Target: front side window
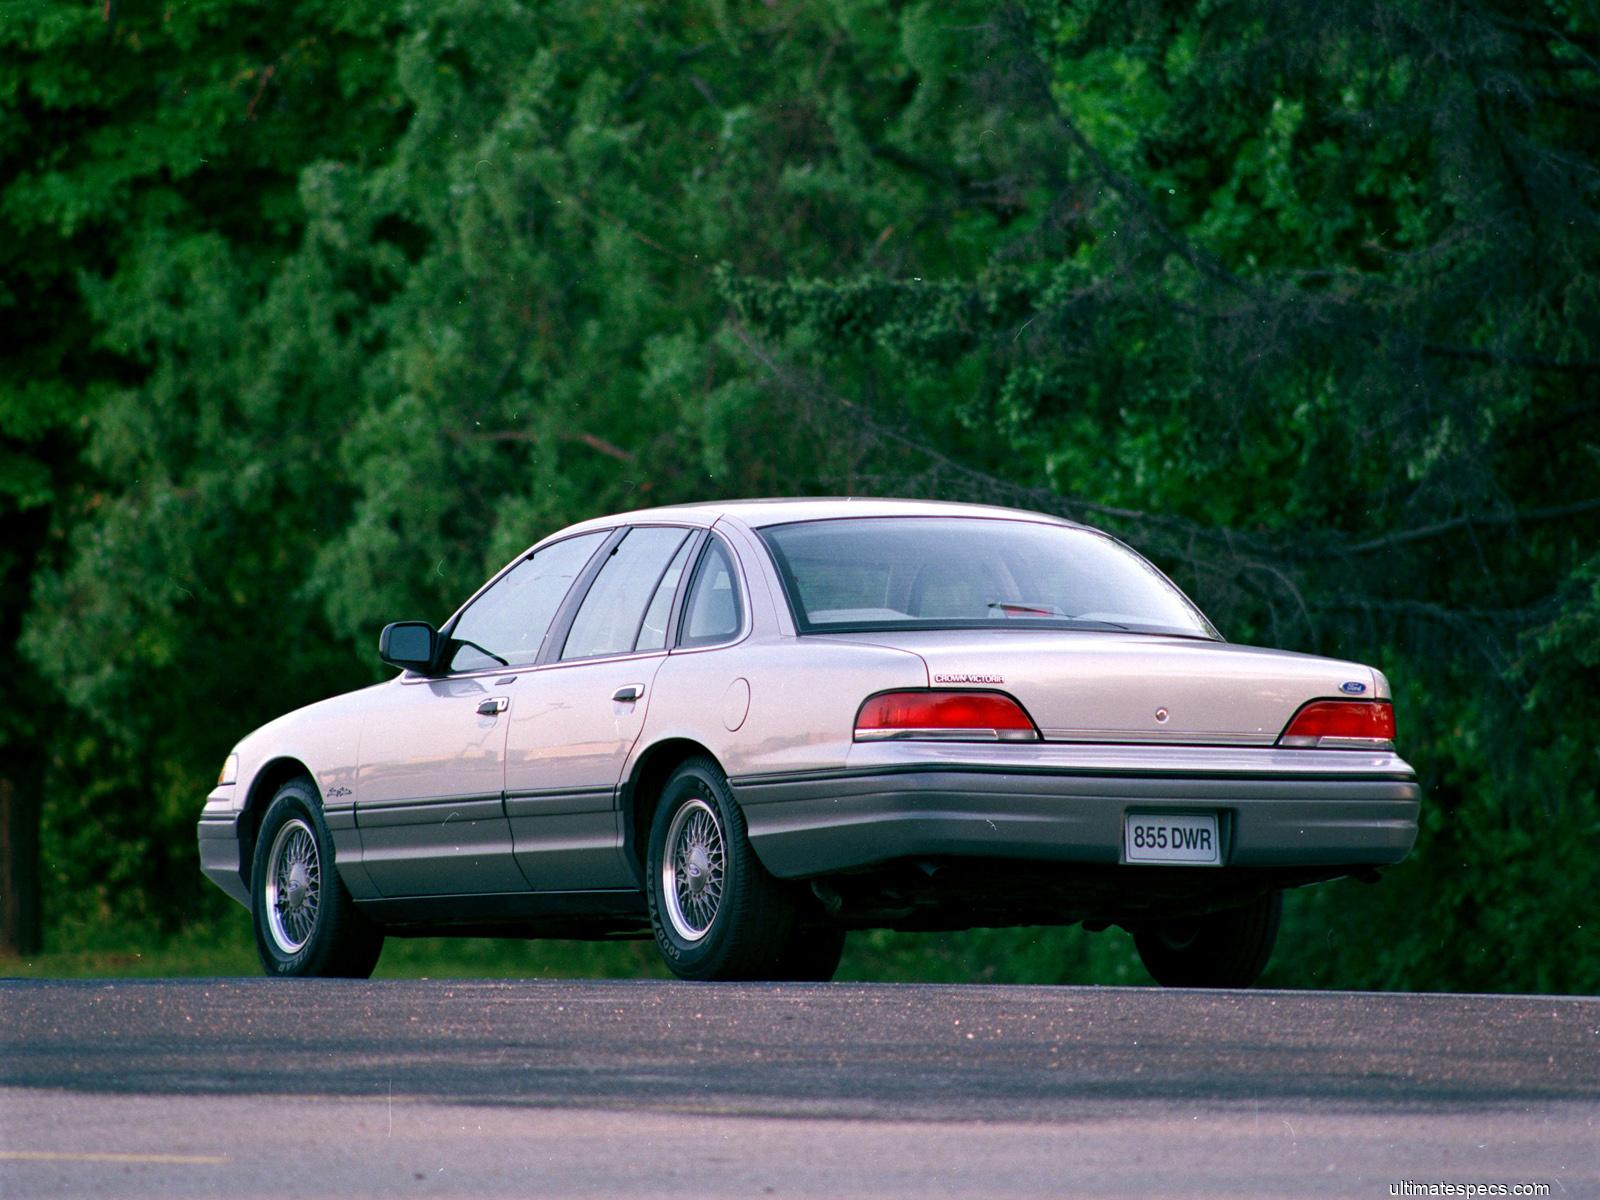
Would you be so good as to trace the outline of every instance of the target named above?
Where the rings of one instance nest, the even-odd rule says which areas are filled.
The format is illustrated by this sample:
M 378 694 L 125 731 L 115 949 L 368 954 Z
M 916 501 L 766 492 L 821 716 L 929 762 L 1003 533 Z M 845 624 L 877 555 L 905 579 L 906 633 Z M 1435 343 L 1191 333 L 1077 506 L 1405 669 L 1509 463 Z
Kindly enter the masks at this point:
M 575 617 L 561 654 L 562 661 L 631 652 L 642 639 L 642 628 L 647 609 L 662 590 L 663 579 L 691 532 L 683 527 L 634 527 L 613 550 L 587 593 Z
M 571 586 L 610 531 L 601 531 L 565 539 L 547 546 L 517 563 L 466 609 L 452 631 L 448 670 L 458 672 L 534 664 L 555 613 Z
M 683 646 L 707 645 L 730 640 L 738 635 L 742 625 L 737 575 L 729 553 L 720 541 L 713 538 L 701 556 L 684 608 L 682 635 L 679 644 Z
M 1215 638 L 1215 632 L 1182 593 L 1146 560 L 1114 540 L 1093 530 L 1039 522 L 959 517 L 887 517 L 813 521 L 766 527 L 760 531 L 778 566 L 799 630 L 809 632 L 1007 627 L 1104 628 Z

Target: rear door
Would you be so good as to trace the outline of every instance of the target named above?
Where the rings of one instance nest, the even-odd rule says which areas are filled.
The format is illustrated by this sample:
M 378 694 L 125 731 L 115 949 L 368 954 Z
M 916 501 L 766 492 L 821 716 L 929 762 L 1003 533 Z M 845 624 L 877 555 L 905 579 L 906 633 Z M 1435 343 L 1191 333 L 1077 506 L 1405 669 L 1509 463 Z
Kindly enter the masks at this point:
M 703 535 L 680 526 L 636 526 L 614 545 L 583 596 L 553 627 L 542 668 L 525 676 L 510 719 L 505 764 L 506 808 L 516 861 L 532 888 L 542 891 L 632 887 L 637 884 L 623 851 L 623 831 L 616 801 L 617 786 L 628 753 L 640 734 L 658 670 L 665 657 L 675 602 L 692 551 Z

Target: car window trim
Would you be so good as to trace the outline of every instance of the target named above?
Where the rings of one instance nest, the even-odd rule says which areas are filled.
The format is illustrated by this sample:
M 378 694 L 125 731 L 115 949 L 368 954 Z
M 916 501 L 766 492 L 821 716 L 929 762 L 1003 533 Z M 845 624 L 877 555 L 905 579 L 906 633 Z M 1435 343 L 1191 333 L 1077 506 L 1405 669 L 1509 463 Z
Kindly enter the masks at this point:
M 662 653 L 669 654 L 678 649 L 678 621 L 682 620 L 683 602 L 690 592 L 690 579 L 694 579 L 694 563 L 698 563 L 701 550 L 706 548 L 706 542 L 710 537 L 710 531 L 702 525 L 690 532 L 690 555 L 683 564 L 683 576 L 678 581 L 678 586 L 672 589 L 672 603 L 667 610 L 667 640 L 661 647 Z M 634 634 L 634 640 L 638 643 L 638 635 Z
M 625 525 L 612 528 L 608 536 L 575 579 L 552 620 L 533 665 L 539 667 L 560 661 L 559 648 L 564 645 L 578 610 L 600 572 L 633 526 Z
M 705 542 L 695 553 L 672 618 L 674 622 L 671 643 L 672 649 L 690 651 L 707 649 L 734 643 L 742 639 L 749 631 L 749 615 L 746 609 L 746 595 L 748 588 L 743 576 L 741 561 L 726 538 L 708 530 Z M 730 566 L 730 579 L 735 591 L 735 608 L 738 618 L 738 624 L 734 632 L 727 637 L 714 640 L 692 641 L 686 639 L 684 627 L 687 617 L 687 601 L 709 556 L 713 543 L 720 545 Z
M 688 594 L 698 563 L 711 534 L 707 528 L 699 528 L 695 532 L 685 569 L 676 589 L 668 615 L 667 636 L 663 650 L 670 653 L 678 648 L 680 625 Z
M 532 559 L 536 554 L 567 541 L 603 532 L 604 528 L 582 530 L 540 542 L 512 560 L 476 590 L 438 630 L 439 654 L 447 656 L 455 631 L 466 612 L 518 566 Z M 542 641 L 539 653 L 531 662 L 515 664 L 498 664 L 461 671 L 451 671 L 441 666 L 434 674 L 417 675 L 417 679 L 443 679 L 530 669 L 538 665 L 545 645 Z M 558 605 L 552 623 L 560 616 L 573 587 L 611 542 L 609 538 L 601 541 Z
M 624 538 L 635 529 L 672 528 L 688 531 L 691 539 L 706 532 L 700 527 L 670 522 L 643 522 L 619 527 L 615 532 L 619 535 L 607 541 L 578 578 L 552 623 L 539 657 L 533 665 L 540 667 L 583 664 L 668 653 L 670 645 L 653 650 L 639 651 L 630 646 L 628 650 L 564 659 L 561 654 L 577 615 L 605 564 Z M 685 581 L 680 580 L 674 599 L 674 613 L 684 590 Z M 696 548 L 691 548 L 690 561 L 695 562 Z M 660 585 L 660 574 L 650 592 Z M 638 633 L 637 627 L 633 639 L 637 643 Z M 681 542 L 672 557 L 682 549 Z M 671 563 L 670 557 L 661 574 Z
M 639 642 L 643 633 L 645 620 L 666 575 L 680 555 L 684 555 L 686 575 L 688 563 L 694 561 L 694 542 L 692 530 L 686 530 L 686 536 L 682 538 L 664 565 L 649 590 L 648 597 L 640 611 L 631 642 L 631 654 L 649 653 L 639 649 Z M 672 609 L 683 583 L 681 575 L 674 588 L 663 633 L 663 645 L 651 649 L 664 651 L 668 649 L 667 643 L 670 639 Z

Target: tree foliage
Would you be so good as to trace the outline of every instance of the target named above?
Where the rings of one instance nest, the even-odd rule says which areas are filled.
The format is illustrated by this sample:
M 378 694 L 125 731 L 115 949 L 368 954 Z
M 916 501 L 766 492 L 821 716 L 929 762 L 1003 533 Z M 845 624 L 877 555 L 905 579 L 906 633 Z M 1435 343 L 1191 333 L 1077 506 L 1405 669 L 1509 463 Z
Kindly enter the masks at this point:
M 1174 573 L 1230 637 L 1378 661 L 1396 684 L 1404 749 L 1429 790 L 1419 851 L 1377 889 L 1340 884 L 1297 896 L 1277 979 L 1361 985 L 1594 990 L 1600 966 L 1588 913 L 1600 820 L 1594 740 L 1600 573 L 1600 23 L 1572 3 L 1146 3 L 678 5 L 456 0 L 400 7 L 303 2 L 285 10 L 218 0 L 156 12 L 18 2 L 0 26 L 0 301 L 10 329 L 0 383 L 8 628 L 41 691 L 74 717 L 40 731 L 22 697 L 3 704 L 7 752 L 45 773 L 49 906 L 58 926 L 104 917 L 179 925 L 205 904 L 189 829 L 210 771 L 240 732 L 287 707 L 377 677 L 371 636 L 385 619 L 444 616 L 487 572 L 556 524 L 640 504 L 736 495 L 864 491 L 990 500 L 1062 512 L 1115 530 Z M 1116 977 L 1121 965 L 1047 944 L 1019 955 Z

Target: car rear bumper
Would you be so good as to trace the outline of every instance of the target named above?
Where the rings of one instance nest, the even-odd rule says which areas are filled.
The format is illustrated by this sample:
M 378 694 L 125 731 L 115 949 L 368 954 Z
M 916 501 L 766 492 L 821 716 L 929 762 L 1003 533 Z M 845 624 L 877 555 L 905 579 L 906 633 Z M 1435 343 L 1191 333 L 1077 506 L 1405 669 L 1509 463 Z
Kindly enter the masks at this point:
M 1373 756 L 1345 752 L 1205 751 L 1169 757 L 1125 748 L 1038 748 L 1025 760 L 1014 753 L 941 748 L 933 753 L 895 747 L 841 770 L 744 777 L 733 781 L 755 852 L 767 868 L 780 877 L 817 876 L 909 858 L 974 857 L 1107 864 L 1123 863 L 1123 822 L 1129 812 L 1216 812 L 1223 850 L 1221 866 L 1248 868 L 1355 868 L 1398 863 L 1415 842 L 1421 791 L 1409 766 L 1393 755 Z

